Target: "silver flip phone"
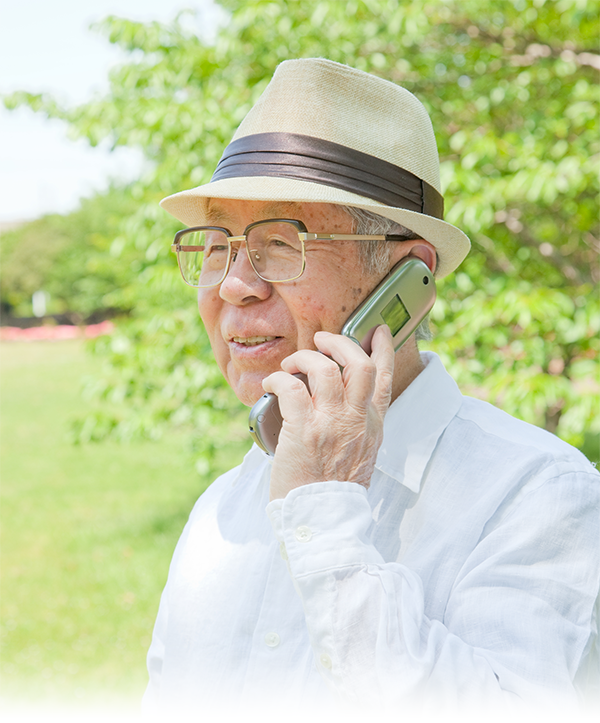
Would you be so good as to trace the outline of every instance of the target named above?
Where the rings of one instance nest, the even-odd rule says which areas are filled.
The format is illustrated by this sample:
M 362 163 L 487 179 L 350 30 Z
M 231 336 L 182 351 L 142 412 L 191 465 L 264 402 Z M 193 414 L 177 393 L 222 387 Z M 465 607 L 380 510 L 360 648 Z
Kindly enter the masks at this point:
M 371 340 L 376 328 L 383 324 L 387 324 L 392 333 L 394 349 L 398 350 L 414 331 L 432 307 L 436 297 L 435 283 L 432 273 L 424 262 L 416 258 L 408 258 L 398 263 L 353 313 L 343 326 L 341 333 L 357 342 L 370 356 L 371 350 Z
M 392 333 L 394 349 L 398 350 L 414 331 L 433 306 L 436 296 L 435 282 L 432 273 L 424 262 L 416 258 L 408 258 L 399 262 L 352 314 L 343 326 L 341 333 L 352 339 L 362 347 L 367 354 L 371 354 L 371 340 L 375 330 L 380 324 L 387 324 Z M 274 455 L 283 419 L 280 412 L 276 395 L 268 393 L 262 396 L 251 409 L 249 417 L 249 431 L 256 444 L 270 456 Z M 296 374 L 306 383 L 308 378 L 303 374 Z

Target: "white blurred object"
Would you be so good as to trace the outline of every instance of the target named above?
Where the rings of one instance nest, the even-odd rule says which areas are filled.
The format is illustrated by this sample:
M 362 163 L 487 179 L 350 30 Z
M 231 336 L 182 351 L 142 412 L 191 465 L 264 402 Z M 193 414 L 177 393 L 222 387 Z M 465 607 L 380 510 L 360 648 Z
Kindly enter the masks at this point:
M 47 303 L 49 295 L 43 290 L 39 290 L 34 292 L 32 296 L 32 303 L 33 313 L 35 317 L 40 318 L 46 316 Z

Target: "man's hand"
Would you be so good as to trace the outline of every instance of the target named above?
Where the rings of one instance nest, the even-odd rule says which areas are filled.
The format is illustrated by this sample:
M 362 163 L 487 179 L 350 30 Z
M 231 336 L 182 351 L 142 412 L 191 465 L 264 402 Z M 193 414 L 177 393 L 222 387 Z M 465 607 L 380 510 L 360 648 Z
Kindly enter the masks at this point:
M 394 353 L 391 334 L 387 326 L 379 326 L 373 337 L 371 358 L 351 339 L 326 332 L 317 332 L 314 337 L 315 345 L 322 354 L 309 350 L 296 351 L 282 362 L 283 372 L 275 372 L 262 381 L 265 391 L 277 394 L 284 421 L 273 462 L 271 476 L 271 499 L 284 498 L 291 489 L 314 482 L 333 480 L 355 482 L 368 488 L 383 435 L 383 423 L 391 398 L 394 362 Z M 291 374 L 302 372 L 308 376 L 311 395 L 303 383 Z

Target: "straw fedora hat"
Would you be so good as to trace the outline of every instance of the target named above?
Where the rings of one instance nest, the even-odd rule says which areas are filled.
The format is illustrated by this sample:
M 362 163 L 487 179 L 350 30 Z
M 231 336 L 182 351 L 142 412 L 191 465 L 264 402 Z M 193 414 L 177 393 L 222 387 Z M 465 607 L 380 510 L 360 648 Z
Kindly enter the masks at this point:
M 330 203 L 358 207 L 391 219 L 409 228 L 436 247 L 439 259 L 436 276 L 443 277 L 455 269 L 469 252 L 470 242 L 461 230 L 443 221 L 443 199 L 440 192 L 439 161 L 431 122 L 423 105 L 407 90 L 395 84 L 341 64 L 318 58 L 285 61 L 279 65 L 270 83 L 240 125 L 219 163 L 210 183 L 166 197 L 160 204 L 163 208 L 188 226 L 205 224 L 209 198 L 269 201 Z

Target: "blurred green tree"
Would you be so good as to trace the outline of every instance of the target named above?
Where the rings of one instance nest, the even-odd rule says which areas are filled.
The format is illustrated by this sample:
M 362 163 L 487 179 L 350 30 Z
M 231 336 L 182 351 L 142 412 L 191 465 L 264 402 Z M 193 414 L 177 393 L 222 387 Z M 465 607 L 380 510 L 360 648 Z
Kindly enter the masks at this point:
M 123 298 L 120 291 L 123 283 L 142 262 L 130 249 L 125 259 L 115 239 L 124 217 L 134 212 L 138 205 L 127 188 L 111 188 L 107 193 L 82 200 L 79 209 L 67 215 L 51 214 L 0 235 L 0 299 L 3 311 L 13 316 L 32 316 L 32 294 L 40 289 L 49 295 L 48 313 L 65 314 L 75 323 L 128 311 L 132 300 Z
M 220 0 L 229 17 L 211 42 L 204 41 L 177 19 L 169 25 L 136 23 L 110 16 L 98 29 L 131 54 L 131 61 L 111 73 L 110 95 L 72 109 L 60 107 L 52 98 L 19 92 L 5 101 L 10 108 L 23 104 L 69 123 L 73 133 L 95 144 L 107 138 L 115 145 L 138 146 L 155 165 L 133 189 L 140 208 L 120 226 L 123 254 L 130 244 L 143 251 L 146 262 L 141 277 L 132 273 L 122 291 L 134 309 L 132 321 L 111 339 L 96 344 L 112 365 L 110 376 L 95 385 L 100 392 L 123 399 L 130 407 L 120 422 L 84 421 L 84 437 L 104 434 L 106 429 L 157 431 L 163 423 L 192 423 L 202 441 L 198 454 L 204 469 L 222 439 L 237 403 L 218 380 L 205 337 L 192 309 L 193 297 L 175 289 L 180 282 L 169 252 L 170 235 L 180 226 L 157 207 L 159 197 L 208 181 L 233 131 L 265 87 L 277 64 L 287 58 L 324 56 L 397 82 L 416 94 L 429 110 L 438 139 L 448 220 L 466 230 L 474 248 L 458 272 L 439 283 L 439 300 L 432 315 L 437 334 L 432 345 L 465 391 L 479 396 L 526 420 L 551 430 L 598 459 L 599 399 L 600 301 L 597 294 L 599 237 L 597 164 L 600 150 L 598 130 L 599 0 L 433 0 L 427 3 L 398 0 L 318 0 Z M 319 112 L 305 105 L 298 112 Z M 207 380 L 216 394 L 206 391 Z

